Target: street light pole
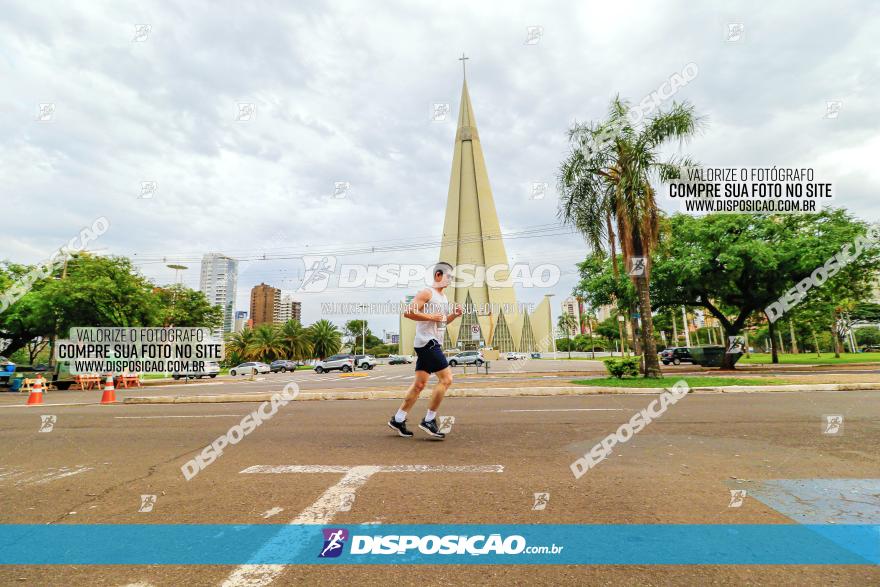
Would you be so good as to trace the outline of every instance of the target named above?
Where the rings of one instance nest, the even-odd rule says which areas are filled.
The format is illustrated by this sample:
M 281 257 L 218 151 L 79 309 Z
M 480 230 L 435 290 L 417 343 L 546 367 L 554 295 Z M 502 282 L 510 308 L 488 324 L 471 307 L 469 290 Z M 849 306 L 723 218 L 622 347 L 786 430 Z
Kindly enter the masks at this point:
M 685 347 L 690 347 L 691 343 L 690 339 L 686 313 L 685 306 L 681 305 L 683 320 L 683 328 L 685 339 Z

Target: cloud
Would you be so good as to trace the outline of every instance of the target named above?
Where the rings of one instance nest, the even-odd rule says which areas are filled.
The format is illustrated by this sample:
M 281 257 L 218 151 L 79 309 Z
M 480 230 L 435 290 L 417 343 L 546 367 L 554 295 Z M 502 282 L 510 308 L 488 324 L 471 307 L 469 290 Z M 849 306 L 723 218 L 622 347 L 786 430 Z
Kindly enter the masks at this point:
M 637 102 L 690 61 L 699 65 L 699 75 L 675 97 L 692 101 L 709 122 L 704 134 L 683 148 L 706 165 L 817 166 L 824 181 L 840 182 L 837 203 L 876 221 L 875 195 L 880 183 L 867 147 L 879 131 L 873 102 L 878 93 L 877 18 L 867 2 L 801 3 L 794 9 L 756 1 L 730 7 L 674 2 L 660 10 L 649 2 L 607 6 L 573 2 L 548 7 L 527 1 L 495 5 L 458 2 L 385 4 L 381 10 L 350 1 L 325 3 L 187 4 L 31 5 L 21 2 L 6 7 L 0 29 L 0 72 L 5 82 L 0 130 L 0 171 L 7 222 L 0 257 L 35 263 L 101 215 L 109 218 L 113 226 L 94 246 L 108 252 L 153 259 L 141 269 L 161 283 L 173 280 L 160 257 L 181 257 L 191 268 L 183 277 L 190 286 L 198 285 L 198 259 L 209 250 L 245 257 L 267 252 L 302 252 L 392 241 L 438 240 L 442 229 L 461 79 L 460 53 L 468 53 L 468 80 L 498 211 L 505 231 L 555 222 L 555 196 L 529 200 L 530 182 L 555 183 L 556 169 L 567 151 L 566 130 L 572 122 L 600 119 L 615 93 Z M 574 235 L 507 241 L 508 254 L 518 261 L 559 262 L 567 272 L 554 293 L 564 298 L 576 280 L 572 265 L 584 255 L 583 241 Z M 302 269 L 300 262 L 243 261 L 237 307 L 247 309 L 249 288 L 258 282 L 294 284 Z M 345 262 L 428 263 L 436 259 L 436 248 L 347 256 Z M 430 121 L 431 104 L 451 103 L 449 122 Z M 239 103 L 255 104 L 256 117 L 248 122 L 236 121 Z M 362 292 L 364 302 L 404 296 L 404 291 Z M 36 121 L 40 103 L 56 105 L 52 122 Z M 828 99 L 843 101 L 838 119 L 823 118 Z M 319 300 L 303 300 L 306 321 L 319 318 Z M 728 23 L 743 23 L 742 41 L 726 41 Z M 159 184 L 154 199 L 138 198 L 144 180 Z M 540 26 L 544 32 L 537 44 L 525 44 L 528 26 Z M 331 198 L 337 181 L 351 182 L 347 198 Z M 396 318 L 377 320 L 374 329 L 396 330 Z M 135 42 L 136 24 L 151 26 L 145 39 Z M 543 291 L 520 294 L 536 303 Z

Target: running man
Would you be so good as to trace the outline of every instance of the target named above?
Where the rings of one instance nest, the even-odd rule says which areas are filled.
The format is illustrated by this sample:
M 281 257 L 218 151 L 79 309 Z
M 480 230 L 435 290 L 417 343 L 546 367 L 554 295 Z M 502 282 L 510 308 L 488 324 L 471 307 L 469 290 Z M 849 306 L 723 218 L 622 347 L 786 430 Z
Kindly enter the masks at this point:
M 453 268 L 449 263 L 441 262 L 434 267 L 432 285 L 418 293 L 403 315 L 407 318 L 416 321 L 416 331 L 414 341 L 414 347 L 417 357 L 414 382 L 410 387 L 401 406 L 388 423 L 401 437 L 412 437 L 413 433 L 406 428 L 407 414 L 414 405 L 432 373 L 436 374 L 438 381 L 433 390 L 427 412 L 419 427 L 433 438 L 444 439 L 446 434 L 440 432 L 437 423 L 437 411 L 447 390 L 452 383 L 452 372 L 443 351 L 443 344 L 446 325 L 462 314 L 461 306 L 456 304 L 451 313 L 448 301 L 443 292 L 449 284 Z

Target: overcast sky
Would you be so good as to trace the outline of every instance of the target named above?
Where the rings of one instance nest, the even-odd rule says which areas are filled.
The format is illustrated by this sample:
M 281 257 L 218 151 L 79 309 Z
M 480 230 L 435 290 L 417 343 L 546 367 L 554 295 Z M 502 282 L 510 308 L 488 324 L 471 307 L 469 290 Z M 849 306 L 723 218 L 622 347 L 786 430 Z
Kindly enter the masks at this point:
M 708 122 L 702 135 L 682 148 L 705 165 L 814 167 L 819 180 L 833 182 L 837 203 L 870 220 L 879 220 L 880 176 L 877 98 L 880 94 L 880 16 L 873 2 L 673 2 L 557 3 L 552 8 L 540 2 L 384 2 L 382 10 L 363 2 L 181 2 L 37 3 L 5 2 L 0 30 L 0 183 L 3 225 L 0 258 L 23 262 L 40 262 L 100 215 L 111 221 L 110 229 L 90 248 L 149 260 L 140 269 L 161 284 L 174 279 L 159 257 L 185 260 L 184 283 L 198 287 L 198 260 L 205 251 L 220 251 L 236 257 L 380 246 L 389 242 L 437 241 L 441 235 L 462 77 L 460 53 L 467 53 L 469 85 L 502 229 L 511 232 L 556 222 L 555 174 L 567 151 L 566 129 L 574 122 L 601 119 L 613 94 L 638 101 L 691 62 L 700 73 L 674 97 L 691 101 Z M 507 251 L 514 262 L 559 263 L 564 277 L 555 289 L 554 313 L 575 282 L 574 263 L 585 256 L 583 241 L 575 235 L 507 240 Z M 237 308 L 247 309 L 249 288 L 262 281 L 290 291 L 298 288 L 303 263 L 293 260 L 241 262 Z M 305 323 L 321 318 L 320 301 L 397 301 L 406 290 L 337 291 L 302 295 Z M 440 251 L 428 248 L 339 257 L 339 263 L 431 263 Z M 434 103 L 450 103 L 452 112 L 446 121 L 431 121 Z M 397 329 L 397 318 L 370 319 L 374 332 Z M 551 188 L 543 199 L 530 199 L 531 182 L 547 182 Z M 239 122 L 239 103 L 256 105 L 253 119 Z M 520 300 L 536 303 L 547 290 L 520 291 Z M 336 182 L 351 183 L 345 198 L 332 198 Z M 141 198 L 142 182 L 157 182 L 153 197 Z M 838 115 L 828 115 L 828 101 L 839 101 Z M 40 104 L 52 104 L 47 116 L 40 117 Z

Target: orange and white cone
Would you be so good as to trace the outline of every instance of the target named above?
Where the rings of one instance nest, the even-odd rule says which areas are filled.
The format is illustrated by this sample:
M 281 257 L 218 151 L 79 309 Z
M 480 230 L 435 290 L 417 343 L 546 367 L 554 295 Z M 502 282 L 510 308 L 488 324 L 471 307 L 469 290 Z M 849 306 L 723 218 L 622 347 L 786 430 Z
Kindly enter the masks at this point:
M 111 404 L 116 403 L 115 390 L 112 374 L 108 374 L 105 384 L 101 401 L 101 404 Z
M 26 405 L 38 405 L 43 403 L 42 375 L 38 375 L 30 391 Z

